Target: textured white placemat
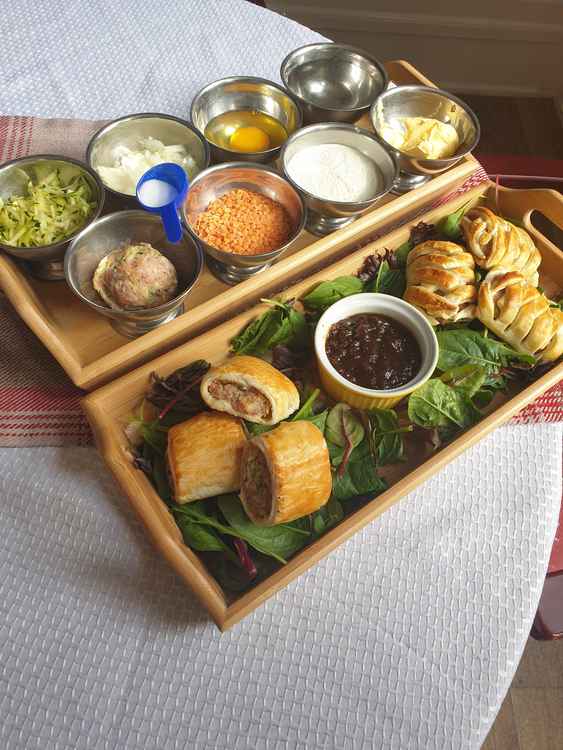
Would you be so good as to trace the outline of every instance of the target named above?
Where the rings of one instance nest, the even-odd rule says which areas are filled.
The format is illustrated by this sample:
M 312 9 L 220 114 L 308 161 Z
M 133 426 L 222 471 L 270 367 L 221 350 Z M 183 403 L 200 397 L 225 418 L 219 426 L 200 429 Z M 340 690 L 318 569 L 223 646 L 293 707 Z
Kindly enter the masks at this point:
M 176 576 L 156 554 L 93 449 L 0 449 L 2 524 L 0 554 L 0 747 L 9 749 L 110 750 L 129 748 L 339 749 L 478 748 L 490 726 L 522 652 L 541 589 L 561 493 L 561 425 L 502 427 L 226 634 L 221 635 Z
M 313 31 L 279 15 L 240 0 L 23 0 L 11 2 L 2 2 L 0 60 L 2 83 L 0 90 L 0 113 L 5 114 L 104 119 L 141 111 L 158 111 L 188 117 L 192 98 L 203 85 L 222 77 L 236 75 L 255 75 L 279 81 L 279 68 L 284 57 L 295 47 L 325 39 Z

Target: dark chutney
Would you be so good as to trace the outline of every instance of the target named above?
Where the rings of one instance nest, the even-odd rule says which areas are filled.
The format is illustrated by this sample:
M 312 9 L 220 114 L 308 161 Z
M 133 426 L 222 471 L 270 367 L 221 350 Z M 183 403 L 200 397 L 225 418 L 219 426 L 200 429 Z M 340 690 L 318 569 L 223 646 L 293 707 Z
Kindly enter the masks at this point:
M 325 347 L 328 358 L 333 367 L 347 380 L 362 387 L 378 390 L 385 390 L 399 387 L 406 384 L 415 377 L 421 368 L 422 358 L 418 342 L 410 330 L 401 323 L 388 316 L 371 313 L 364 313 L 355 315 L 334 323 L 329 330 Z

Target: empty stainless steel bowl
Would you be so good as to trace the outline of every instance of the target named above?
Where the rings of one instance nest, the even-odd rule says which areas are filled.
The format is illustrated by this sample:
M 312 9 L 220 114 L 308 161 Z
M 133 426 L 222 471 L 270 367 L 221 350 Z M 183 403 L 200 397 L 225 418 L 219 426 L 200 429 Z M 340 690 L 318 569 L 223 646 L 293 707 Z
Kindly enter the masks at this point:
M 191 121 L 203 136 L 208 123 L 223 112 L 245 110 L 262 112 L 271 116 L 280 122 L 289 135 L 302 125 L 302 116 L 299 107 L 294 100 L 282 87 L 271 81 L 257 77 L 229 77 L 212 82 L 199 91 L 193 100 L 191 107 Z M 235 161 L 244 161 L 267 163 L 278 157 L 281 146 L 258 152 L 242 152 L 221 147 L 208 140 L 214 162 Z
M 206 261 L 212 273 L 227 284 L 235 284 L 267 268 L 285 252 L 302 231 L 305 220 L 305 209 L 299 193 L 281 175 L 264 165 L 236 162 L 213 166 L 203 172 L 193 181 L 183 207 L 184 220 L 190 232 L 198 238 L 206 254 Z M 203 212 L 212 201 L 236 188 L 243 188 L 265 195 L 281 204 L 286 209 L 292 224 L 292 232 L 287 242 L 276 250 L 258 255 L 242 255 L 224 251 L 211 245 L 199 237 L 193 228 L 193 222 L 198 215 Z
M 436 175 L 452 166 L 473 150 L 479 141 L 480 133 L 479 121 L 471 109 L 462 100 L 447 92 L 430 86 L 396 86 L 382 93 L 374 103 L 370 112 L 371 121 L 376 134 L 387 147 L 393 151 L 399 162 L 400 176 L 392 192 L 404 193 L 423 184 Z M 455 154 L 449 158 L 437 159 L 424 159 L 413 157 L 394 148 L 384 140 L 382 133 L 383 129 L 397 119 L 403 117 L 423 117 L 432 118 L 452 125 L 458 133 L 460 144 Z
M 306 123 L 333 121 L 349 123 L 355 122 L 364 114 L 368 112 L 371 105 L 379 94 L 387 88 L 388 77 L 384 67 L 378 60 L 362 50 L 346 44 L 330 43 L 319 43 L 302 46 L 290 53 L 281 64 L 280 75 L 285 86 L 300 103 Z
M 89 142 L 86 153 L 86 159 L 91 168 L 97 172 L 100 166 L 110 167 L 114 165 L 117 149 L 124 146 L 133 149 L 138 148 L 141 140 L 151 137 L 160 141 L 166 146 L 173 145 L 182 145 L 193 158 L 197 166 L 193 176 L 208 166 L 210 159 L 209 149 L 205 140 L 187 121 L 167 114 L 151 113 L 140 113 L 130 115 L 114 120 L 97 131 Z M 136 207 L 135 191 L 128 193 L 120 192 L 104 182 L 106 189 L 125 200 L 132 207 Z
M 75 294 L 94 311 L 111 319 L 111 323 L 118 332 L 129 338 L 137 337 L 175 318 L 184 311 L 184 302 L 200 275 L 203 265 L 203 253 L 198 243 L 185 231 L 180 242 L 176 244 L 167 242 L 160 216 L 140 210 L 127 210 L 106 215 L 93 223 L 71 243 L 64 258 L 64 271 L 67 282 Z M 167 303 L 150 309 L 128 310 L 115 310 L 105 304 L 94 289 L 92 279 L 99 262 L 112 251 L 124 246 L 141 242 L 149 243 L 169 259 L 176 269 L 179 290 L 177 296 Z
M 301 129 L 290 138 L 283 147 L 280 159 L 284 176 L 302 194 L 307 210 L 307 229 L 314 234 L 322 236 L 334 231 L 349 223 L 374 205 L 391 190 L 398 173 L 398 169 L 396 161 L 387 148 L 382 145 L 373 133 L 349 124 L 339 123 L 321 123 L 311 125 Z M 373 162 L 377 170 L 379 179 L 370 198 L 363 201 L 340 201 L 330 200 L 311 193 L 301 186 L 294 178 L 289 164 L 292 158 L 307 148 L 322 144 L 338 144 L 357 149 Z
M 13 160 L 0 166 L 0 199 L 7 200 L 13 196 L 26 195 L 29 180 L 36 181 L 38 171 L 50 167 L 71 173 L 75 171 L 83 174 L 91 189 L 96 206 L 83 225 L 67 238 L 59 242 L 43 246 L 27 247 L 17 247 L 0 242 L 0 249 L 13 256 L 28 263 L 28 269 L 33 275 L 46 280 L 59 280 L 64 278 L 63 261 L 66 249 L 73 238 L 77 236 L 83 229 L 96 220 L 102 211 L 105 195 L 103 185 L 96 173 L 83 163 L 70 158 L 56 155 L 34 155 Z

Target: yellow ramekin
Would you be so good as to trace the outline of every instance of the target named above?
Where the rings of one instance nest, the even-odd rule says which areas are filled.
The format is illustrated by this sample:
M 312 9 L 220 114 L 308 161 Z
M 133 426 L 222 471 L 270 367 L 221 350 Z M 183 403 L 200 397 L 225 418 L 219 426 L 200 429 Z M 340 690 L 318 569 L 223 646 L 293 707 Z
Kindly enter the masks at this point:
M 439 351 L 438 342 L 434 330 L 424 315 L 411 305 L 403 300 L 389 295 L 377 293 L 363 293 L 347 297 L 337 302 L 327 309 L 318 322 L 315 333 L 315 347 L 321 384 L 326 393 L 334 400 L 344 402 L 356 408 L 367 410 L 374 408 L 392 408 L 406 396 L 421 386 L 430 378 L 436 367 Z M 413 333 L 420 347 L 422 358 L 421 369 L 415 378 L 402 387 L 385 390 L 376 390 L 359 386 L 349 381 L 339 374 L 329 361 L 326 352 L 326 339 L 332 325 L 341 320 L 361 313 L 377 313 L 393 318 L 404 325 Z

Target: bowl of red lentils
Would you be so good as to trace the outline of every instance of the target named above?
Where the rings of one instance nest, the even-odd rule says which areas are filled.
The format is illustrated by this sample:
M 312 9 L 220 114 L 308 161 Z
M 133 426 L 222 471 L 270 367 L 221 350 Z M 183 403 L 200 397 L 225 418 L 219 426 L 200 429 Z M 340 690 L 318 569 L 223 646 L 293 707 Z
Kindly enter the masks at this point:
M 264 165 L 245 162 L 232 162 L 211 167 L 198 174 L 191 182 L 183 209 L 183 216 L 187 229 L 201 244 L 205 252 L 208 266 L 214 275 L 229 284 L 235 284 L 267 268 L 288 249 L 304 228 L 306 212 L 301 196 L 285 178 Z

